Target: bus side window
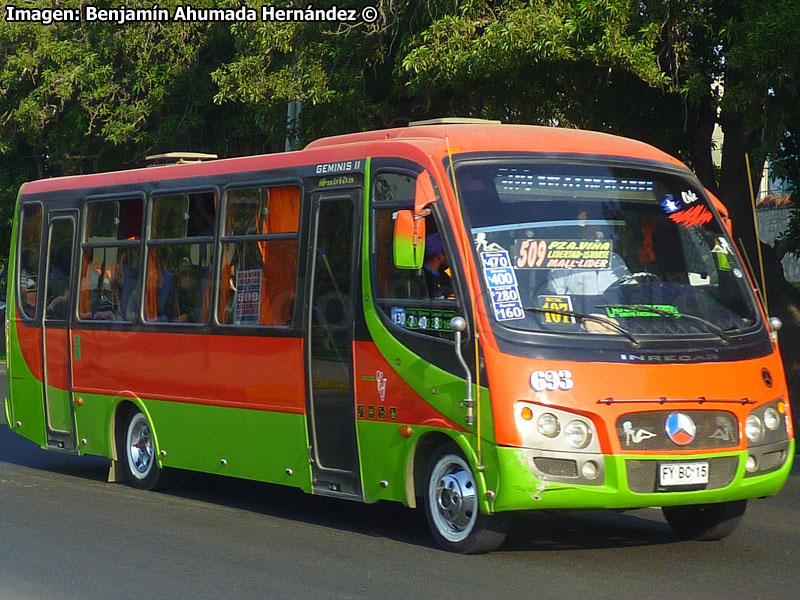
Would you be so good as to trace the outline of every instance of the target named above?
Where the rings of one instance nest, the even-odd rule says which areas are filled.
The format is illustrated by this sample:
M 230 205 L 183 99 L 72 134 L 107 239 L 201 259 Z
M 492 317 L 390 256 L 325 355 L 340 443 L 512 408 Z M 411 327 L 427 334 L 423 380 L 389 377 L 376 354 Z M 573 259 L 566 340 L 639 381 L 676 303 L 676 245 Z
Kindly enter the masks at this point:
M 213 237 L 217 200 L 215 194 L 210 192 L 182 193 L 154 197 L 151 215 L 151 233 L 149 243 L 145 292 L 145 321 L 152 322 L 205 323 L 210 313 L 213 248 Z
M 426 216 L 426 253 L 423 266 L 420 270 L 399 269 L 394 266 L 393 239 L 394 219 L 397 211 L 412 208 L 416 181 L 415 177 L 394 173 L 378 173 L 373 190 L 373 243 L 372 254 L 375 265 L 373 271 L 375 296 L 377 304 L 391 322 L 400 328 L 437 337 L 451 337 L 448 320 L 457 314 L 457 306 L 446 254 L 433 215 Z
M 288 326 L 291 322 L 294 309 L 298 246 L 301 191 L 298 186 L 260 187 L 227 190 L 225 197 L 225 213 L 223 222 L 221 270 L 218 294 L 218 321 L 224 325 L 257 326 Z
M 42 206 L 38 204 L 28 204 L 23 207 L 22 214 L 21 236 L 18 284 L 20 303 L 20 312 L 26 317 L 35 319 L 36 313 L 38 291 L 39 269 L 42 235 Z
M 83 236 L 78 314 L 81 320 L 132 321 L 138 312 L 138 293 L 140 277 L 140 245 L 143 205 L 141 198 L 114 200 L 90 201 L 86 204 Z

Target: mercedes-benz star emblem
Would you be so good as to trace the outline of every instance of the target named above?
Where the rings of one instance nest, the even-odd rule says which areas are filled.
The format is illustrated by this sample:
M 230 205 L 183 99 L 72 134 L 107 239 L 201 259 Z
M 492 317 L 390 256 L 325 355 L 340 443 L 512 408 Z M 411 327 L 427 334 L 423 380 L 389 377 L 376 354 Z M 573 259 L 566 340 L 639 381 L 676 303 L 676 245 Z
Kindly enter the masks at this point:
M 665 428 L 667 434 L 672 441 L 678 445 L 683 446 L 690 444 L 694 440 L 696 433 L 696 425 L 692 418 L 686 414 L 677 412 L 669 415 L 666 421 Z

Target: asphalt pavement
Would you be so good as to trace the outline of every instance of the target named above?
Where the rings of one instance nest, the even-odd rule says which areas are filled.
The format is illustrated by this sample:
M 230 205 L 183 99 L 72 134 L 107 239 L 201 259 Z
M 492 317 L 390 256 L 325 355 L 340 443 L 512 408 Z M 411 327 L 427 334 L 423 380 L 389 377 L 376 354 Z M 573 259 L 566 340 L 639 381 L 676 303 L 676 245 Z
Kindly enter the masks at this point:
M 719 542 L 682 542 L 674 536 L 657 509 L 619 513 L 537 513 L 518 516 L 507 542 L 493 554 L 466 557 L 443 552 L 434 546 L 421 513 L 390 502 L 368 505 L 306 495 L 287 488 L 194 474 L 172 493 L 152 493 L 106 482 L 108 460 L 46 452 L 10 431 L 0 415 L 0 600 L 7 600 L 353 598 L 498 598 L 667 599 L 691 597 L 716 599 L 795 598 L 800 590 L 800 468 L 796 465 L 784 490 L 777 497 L 752 501 L 736 533 Z

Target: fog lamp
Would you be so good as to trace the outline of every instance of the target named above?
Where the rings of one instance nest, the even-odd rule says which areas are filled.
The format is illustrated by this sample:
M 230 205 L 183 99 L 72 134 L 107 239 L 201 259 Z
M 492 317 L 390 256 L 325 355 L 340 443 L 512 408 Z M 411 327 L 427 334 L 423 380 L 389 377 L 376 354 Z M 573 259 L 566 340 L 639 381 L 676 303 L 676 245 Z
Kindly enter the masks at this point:
M 593 479 L 597 477 L 598 473 L 598 468 L 597 464 L 593 461 L 588 461 L 583 464 L 581 468 L 581 472 L 584 478 L 589 479 Z
M 754 456 L 750 455 L 746 461 L 745 468 L 748 473 L 754 473 L 757 469 L 757 462 Z

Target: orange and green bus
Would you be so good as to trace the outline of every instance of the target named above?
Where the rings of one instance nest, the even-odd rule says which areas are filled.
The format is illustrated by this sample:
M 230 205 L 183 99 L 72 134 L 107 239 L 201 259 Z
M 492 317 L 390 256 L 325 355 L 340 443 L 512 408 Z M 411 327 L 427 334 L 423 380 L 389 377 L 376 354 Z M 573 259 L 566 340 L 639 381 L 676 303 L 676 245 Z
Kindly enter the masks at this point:
M 8 285 L 6 418 L 11 429 L 47 450 L 109 457 L 112 478 L 147 490 L 167 486 L 182 469 L 292 486 L 309 493 L 370 503 L 384 499 L 423 509 L 437 543 L 462 554 L 489 551 L 503 542 L 514 512 L 542 509 L 629 509 L 657 506 L 681 538 L 716 539 L 733 531 L 750 499 L 776 495 L 788 477 L 795 451 L 791 415 L 773 319 L 768 318 L 732 239 L 725 209 L 680 162 L 644 143 L 593 132 L 494 123 L 444 120 L 320 139 L 301 151 L 33 181 L 21 187 L 14 221 Z

